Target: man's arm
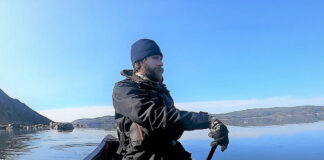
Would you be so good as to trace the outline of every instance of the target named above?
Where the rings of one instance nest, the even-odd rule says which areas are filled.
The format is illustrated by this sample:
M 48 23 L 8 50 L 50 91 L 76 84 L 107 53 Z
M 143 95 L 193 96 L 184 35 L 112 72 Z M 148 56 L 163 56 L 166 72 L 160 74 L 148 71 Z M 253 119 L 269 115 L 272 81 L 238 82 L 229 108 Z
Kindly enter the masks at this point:
M 138 88 L 135 83 L 116 83 L 113 94 L 113 102 L 115 107 L 115 111 L 129 118 L 140 125 L 151 130 L 162 129 L 178 129 L 189 130 L 209 128 L 210 124 L 208 114 L 204 113 L 199 113 L 183 111 L 180 111 L 173 106 L 166 106 L 163 101 L 163 97 L 159 96 L 154 97 L 150 96 L 147 90 Z
M 188 130 L 202 129 L 206 129 L 210 127 L 210 115 L 209 117 L 208 113 L 203 112 L 195 113 L 197 112 L 180 111 L 181 118 L 182 120 L 182 124 L 185 130 L 190 131 Z

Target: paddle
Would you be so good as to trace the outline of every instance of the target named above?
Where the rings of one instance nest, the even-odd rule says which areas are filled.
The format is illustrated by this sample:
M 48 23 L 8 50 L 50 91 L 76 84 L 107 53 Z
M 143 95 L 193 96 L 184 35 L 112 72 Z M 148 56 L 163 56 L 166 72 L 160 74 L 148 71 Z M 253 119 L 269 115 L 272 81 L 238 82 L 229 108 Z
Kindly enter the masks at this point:
M 217 147 L 217 145 L 216 145 L 212 147 L 208 155 L 207 160 L 211 160 L 211 158 L 212 158 L 215 151 Z

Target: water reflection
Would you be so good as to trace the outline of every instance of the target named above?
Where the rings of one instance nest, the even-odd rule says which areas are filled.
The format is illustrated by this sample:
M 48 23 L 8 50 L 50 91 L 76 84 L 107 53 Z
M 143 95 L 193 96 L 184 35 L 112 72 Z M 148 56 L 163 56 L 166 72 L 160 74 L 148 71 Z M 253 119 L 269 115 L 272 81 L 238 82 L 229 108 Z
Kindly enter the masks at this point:
M 324 121 L 310 124 L 299 124 L 279 126 L 255 127 L 250 127 L 246 128 L 240 127 L 233 127 L 229 126 L 230 134 L 230 144 L 227 151 L 222 154 L 218 149 L 215 154 L 215 159 L 232 160 L 239 160 L 261 159 L 265 160 L 310 159 L 324 159 L 324 154 L 321 149 L 324 148 L 324 139 L 322 136 L 324 133 Z M 67 159 L 82 159 L 87 156 L 90 152 L 94 150 L 104 137 L 108 134 L 116 135 L 116 131 L 109 131 L 97 129 L 81 129 L 77 128 L 72 132 L 58 132 L 54 130 L 38 131 L 9 131 L 0 130 L 0 159 L 44 159 L 48 160 Z M 181 140 L 185 148 L 192 153 L 192 158 L 198 160 L 205 159 L 210 149 L 209 144 L 212 140 L 207 136 L 208 130 L 185 132 Z
M 230 144 L 226 152 L 221 152 L 217 149 L 214 156 L 214 159 L 230 160 L 249 160 L 253 159 L 272 160 L 303 160 L 307 159 L 316 160 L 320 160 L 324 159 L 324 152 L 322 151 L 324 147 L 324 139 L 322 135 L 324 134 L 324 121 L 308 124 L 302 124 L 278 126 L 256 127 L 250 127 L 246 128 L 240 127 L 233 127 L 229 126 L 230 134 Z M 185 148 L 192 153 L 192 158 L 198 160 L 206 158 L 210 149 L 209 143 L 212 141 L 207 135 L 208 130 L 203 130 L 199 131 L 187 132 L 181 140 Z
M 228 126 L 230 132 L 229 135 L 231 139 L 248 138 L 254 138 L 262 136 L 281 135 L 292 135 L 298 133 L 314 131 L 324 131 L 324 121 L 320 121 L 320 122 L 313 123 L 297 124 L 281 125 L 258 127 L 238 127 Z M 209 131 L 210 130 L 206 129 L 204 130 L 200 130 L 185 132 L 181 138 L 183 140 L 192 140 L 196 139 L 199 140 L 210 139 L 207 135 Z
M 92 150 L 96 148 L 103 138 L 108 134 L 116 135 L 115 131 L 109 131 L 97 129 L 76 129 L 72 132 L 59 132 L 55 130 L 37 131 L 33 131 L 29 132 L 25 131 L 12 131 L 10 132 L 3 130 L 0 131 L 0 159 L 48 159 L 46 160 L 55 159 L 81 159 L 88 155 Z
M 28 141 L 34 140 L 36 138 L 31 136 L 37 132 L 33 130 L 29 131 L 25 130 L 0 130 L 0 159 L 14 159 L 18 156 L 25 153 L 30 152 L 31 149 L 36 148 L 35 146 L 31 146 L 26 143 Z

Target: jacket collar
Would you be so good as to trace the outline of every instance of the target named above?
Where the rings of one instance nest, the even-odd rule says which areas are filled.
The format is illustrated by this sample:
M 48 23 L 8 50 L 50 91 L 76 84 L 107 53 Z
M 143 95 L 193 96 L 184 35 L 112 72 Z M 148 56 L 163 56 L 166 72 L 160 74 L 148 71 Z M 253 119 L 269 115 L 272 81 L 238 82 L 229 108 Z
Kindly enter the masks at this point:
M 129 69 L 125 69 L 120 72 L 121 75 L 126 77 L 127 78 L 131 79 L 140 85 L 145 85 L 143 86 L 151 87 L 156 90 L 161 90 L 166 89 L 166 87 L 164 83 L 163 85 L 163 80 L 162 78 L 162 82 L 156 82 L 149 79 L 148 78 L 141 75 L 135 74 L 134 75 L 133 70 Z

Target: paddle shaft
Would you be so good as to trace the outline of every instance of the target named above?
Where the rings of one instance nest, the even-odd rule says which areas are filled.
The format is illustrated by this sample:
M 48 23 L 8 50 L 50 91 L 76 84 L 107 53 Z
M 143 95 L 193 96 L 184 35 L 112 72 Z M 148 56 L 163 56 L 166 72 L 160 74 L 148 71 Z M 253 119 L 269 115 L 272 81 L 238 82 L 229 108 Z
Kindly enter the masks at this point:
M 217 147 L 217 145 L 216 145 L 212 147 L 207 158 L 207 160 L 211 160 L 211 158 L 212 158 L 215 151 Z

